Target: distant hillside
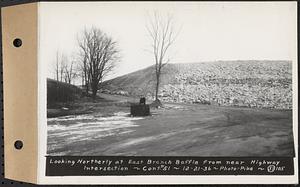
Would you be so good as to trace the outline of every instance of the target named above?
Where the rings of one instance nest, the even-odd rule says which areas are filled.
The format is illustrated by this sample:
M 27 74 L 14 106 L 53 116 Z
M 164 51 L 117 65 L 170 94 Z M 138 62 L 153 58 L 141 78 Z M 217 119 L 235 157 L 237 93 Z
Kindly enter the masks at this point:
M 47 78 L 47 103 L 48 107 L 58 102 L 68 102 L 73 101 L 78 98 L 79 98 L 81 93 L 81 89 L 73 85 Z
M 101 85 L 102 89 L 107 89 L 111 91 L 119 91 L 121 90 L 129 92 L 129 95 L 144 95 L 148 93 L 153 91 L 153 87 L 155 82 L 155 71 L 154 66 L 150 66 L 150 67 L 128 74 L 106 81 Z M 175 74 L 179 72 L 178 67 L 174 64 L 168 64 L 163 70 L 162 81 L 162 85 L 168 84 L 172 82 L 172 80 L 175 75 Z
M 252 107 L 290 109 L 292 106 L 292 63 L 289 61 L 216 61 L 214 62 L 191 63 L 185 64 L 167 64 L 164 68 L 160 90 L 160 96 L 161 100 L 169 102 L 203 103 L 208 104 L 216 104 L 226 106 L 232 106 L 232 105 Z M 111 80 L 105 81 L 102 85 L 102 91 L 123 94 L 138 96 L 146 96 L 153 99 L 155 78 L 154 73 L 154 66 L 146 68 Z

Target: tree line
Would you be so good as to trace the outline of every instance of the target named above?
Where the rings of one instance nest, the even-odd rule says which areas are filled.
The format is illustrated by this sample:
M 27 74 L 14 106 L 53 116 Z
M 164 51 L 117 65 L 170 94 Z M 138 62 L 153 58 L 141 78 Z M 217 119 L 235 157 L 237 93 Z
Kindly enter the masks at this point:
M 100 85 L 104 79 L 115 67 L 117 62 L 121 59 L 120 54 L 120 50 L 117 41 L 98 28 L 92 27 L 93 28 L 83 30 L 77 38 L 78 51 L 77 60 L 71 60 L 65 55 L 60 55 L 58 51 L 56 55 L 55 72 L 56 80 L 72 84 L 75 79 L 81 78 L 83 87 L 86 95 L 88 95 L 91 90 L 91 95 L 95 98 L 99 89 Z M 161 79 L 162 68 L 170 61 L 169 48 L 173 45 L 178 33 L 175 32 L 174 25 L 174 21 L 171 16 L 164 18 L 156 12 L 151 16 L 147 19 L 146 26 L 146 32 L 149 36 L 150 51 L 154 58 L 155 76 L 156 79 L 154 87 L 155 91 L 155 99 L 158 100 L 158 95 Z
M 111 37 L 98 28 L 93 27 L 83 31 L 78 38 L 78 51 L 77 60 L 73 60 L 69 61 L 68 57 L 66 55 L 57 53 L 56 55 L 55 72 L 56 80 L 67 83 L 72 84 L 76 78 L 81 78 L 82 82 L 86 95 L 89 95 L 89 90 L 94 98 L 95 98 L 100 85 L 103 80 L 112 70 L 115 66 L 116 62 L 120 60 L 120 52 L 117 45 L 117 42 Z

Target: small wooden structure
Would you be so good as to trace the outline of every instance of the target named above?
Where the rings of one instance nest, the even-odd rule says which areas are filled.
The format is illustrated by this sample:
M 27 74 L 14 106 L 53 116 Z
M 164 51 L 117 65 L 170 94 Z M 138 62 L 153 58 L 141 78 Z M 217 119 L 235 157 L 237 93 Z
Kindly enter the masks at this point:
M 150 106 L 146 104 L 146 100 L 145 98 L 141 98 L 139 104 L 135 104 L 131 105 L 130 110 L 131 116 L 149 116 L 150 114 Z

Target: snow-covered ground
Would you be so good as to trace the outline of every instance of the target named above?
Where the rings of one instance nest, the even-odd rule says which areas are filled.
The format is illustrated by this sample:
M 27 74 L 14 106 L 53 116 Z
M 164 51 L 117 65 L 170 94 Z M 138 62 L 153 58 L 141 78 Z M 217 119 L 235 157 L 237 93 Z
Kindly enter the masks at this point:
M 101 115 L 93 114 L 78 115 L 53 118 L 48 118 L 48 151 L 51 152 L 54 150 L 59 150 L 67 144 L 76 144 L 76 142 L 92 141 L 96 140 L 101 142 L 101 139 L 107 136 L 115 136 L 126 133 L 131 133 L 137 125 L 134 121 L 144 119 L 140 117 L 130 117 L 129 113 L 121 112 L 117 112 L 111 116 L 105 117 L 101 117 Z M 69 152 L 66 150 L 59 153 L 62 154 Z

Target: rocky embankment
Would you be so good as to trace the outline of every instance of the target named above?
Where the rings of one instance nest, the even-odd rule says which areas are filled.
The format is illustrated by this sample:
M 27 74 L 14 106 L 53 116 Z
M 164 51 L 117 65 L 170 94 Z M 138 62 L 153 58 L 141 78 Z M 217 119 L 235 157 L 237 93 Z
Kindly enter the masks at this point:
M 189 103 L 210 104 L 224 106 L 239 106 L 263 108 L 288 109 L 292 109 L 292 63 L 289 61 L 217 61 L 215 62 L 194 63 L 186 64 L 170 64 L 165 67 L 165 72 L 159 93 L 160 99 L 166 102 L 180 102 Z M 113 87 L 118 89 L 113 91 L 132 95 L 144 95 L 149 99 L 153 99 L 153 87 L 149 86 L 154 84 L 149 84 L 154 82 L 152 76 L 144 81 L 149 83 L 141 85 L 129 84 Z M 110 84 L 115 83 L 112 80 Z M 139 77 L 135 77 L 140 81 Z M 117 78 L 119 82 L 122 80 Z M 152 69 L 147 68 L 148 71 Z

